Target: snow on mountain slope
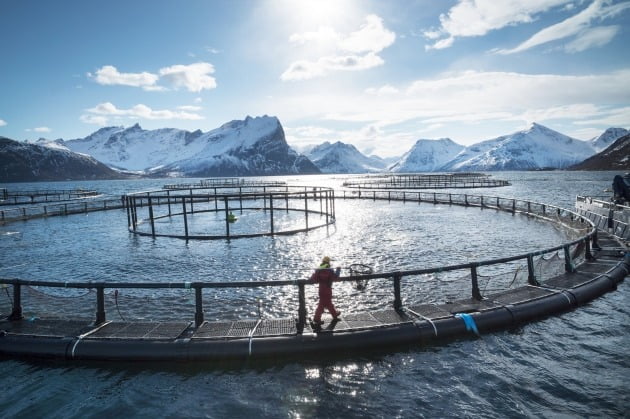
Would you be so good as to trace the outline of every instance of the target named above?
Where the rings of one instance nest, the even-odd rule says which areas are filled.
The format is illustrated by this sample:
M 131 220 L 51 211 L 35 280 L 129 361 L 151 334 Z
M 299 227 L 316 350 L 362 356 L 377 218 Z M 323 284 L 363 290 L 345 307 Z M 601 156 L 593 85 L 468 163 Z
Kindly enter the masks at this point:
M 89 156 L 72 152 L 62 147 L 57 143 L 52 142 L 48 145 L 34 144 L 16 141 L 0 136 L 0 182 L 50 181 L 65 180 L 110 179 L 119 179 L 125 177 Z
M 623 128 L 607 128 L 601 135 L 590 140 L 590 142 L 595 151 L 599 153 L 604 150 L 612 144 L 618 139 L 630 133 L 629 131 Z
M 439 171 L 443 166 L 454 158 L 464 147 L 447 138 L 443 138 L 435 140 L 421 139 L 417 141 L 410 151 L 404 154 L 399 161 L 389 167 L 389 171 L 402 173 L 425 172 Z
M 300 156 L 287 145 L 281 125 L 277 118 L 265 116 L 253 118 L 248 116 L 244 121 L 237 120 L 229 122 L 216 129 L 204 133 L 199 130 L 192 132 L 170 128 L 151 130 L 144 130 L 137 124 L 129 128 L 111 127 L 101 129 L 86 138 L 67 141 L 63 144 L 73 151 L 88 154 L 113 167 L 129 170 L 145 171 L 149 173 L 174 172 L 184 175 L 241 175 L 307 173 L 316 173 L 320 172 L 304 156 Z
M 570 168 L 574 170 L 622 170 L 625 172 L 630 170 L 630 134 L 627 134 L 619 138 L 605 149 L 597 154 Z
M 484 141 L 466 148 L 450 162 L 443 166 L 441 170 L 461 171 L 524 170 L 533 170 L 547 168 L 557 168 L 562 169 L 582 161 L 596 153 L 590 143 L 575 139 L 535 123 L 529 129 L 493 139 Z
M 325 142 L 313 148 L 307 155 L 310 160 L 324 173 L 359 173 L 380 172 L 385 170 L 385 164 L 382 159 L 365 156 L 351 144 L 346 144 L 339 141 L 335 143 Z

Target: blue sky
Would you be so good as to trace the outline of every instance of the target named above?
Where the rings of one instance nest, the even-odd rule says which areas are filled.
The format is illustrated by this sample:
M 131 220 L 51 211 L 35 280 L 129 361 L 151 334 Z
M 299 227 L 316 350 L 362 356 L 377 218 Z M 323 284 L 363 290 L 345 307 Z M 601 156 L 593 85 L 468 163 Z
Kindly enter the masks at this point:
M 145 130 L 167 127 L 208 131 L 234 119 L 264 115 L 278 116 L 284 128 L 289 144 L 298 148 L 327 141 L 343 141 L 384 157 L 403 154 L 419 139 L 449 137 L 463 146 L 519 130 L 534 121 L 580 139 L 590 139 L 611 126 L 630 128 L 630 1 L 507 0 L 469 0 L 447 1 L 422 0 L 356 1 L 243 0 L 221 1 L 94 1 L 0 0 L 0 49 L 4 55 L 0 69 L 0 135 L 19 140 L 45 138 L 83 138 L 103 126 L 130 126 L 138 122 Z

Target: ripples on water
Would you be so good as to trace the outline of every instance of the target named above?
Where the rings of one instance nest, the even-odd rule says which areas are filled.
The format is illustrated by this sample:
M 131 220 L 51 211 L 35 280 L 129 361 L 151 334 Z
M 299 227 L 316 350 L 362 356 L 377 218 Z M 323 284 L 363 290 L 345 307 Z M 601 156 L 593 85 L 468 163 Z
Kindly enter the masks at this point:
M 122 415 L 156 417 L 341 417 L 624 417 L 630 407 L 627 352 L 630 321 L 627 280 L 616 291 L 564 315 L 528 325 L 516 331 L 491 334 L 478 339 L 458 341 L 442 347 L 408 348 L 394 353 L 330 356 L 312 360 L 222 366 L 185 363 L 169 365 L 0 361 L 4 393 L 0 403 L 2 417 L 74 417 Z M 124 230 L 124 213 L 112 212 L 11 224 L 0 229 L 4 233 L 0 238 L 2 275 L 36 279 L 127 280 L 131 277 L 144 281 L 271 279 L 316 264 L 323 253 L 334 254 L 340 265 L 367 260 L 380 270 L 424 266 L 440 262 L 445 253 L 456 263 L 493 256 L 498 252 L 522 252 L 563 238 L 546 224 L 492 211 L 427 205 L 375 204 L 364 211 L 364 202 L 340 201 L 337 206 L 338 225 L 304 235 L 225 242 L 185 242 L 169 239 L 153 240 L 131 236 Z M 513 187 L 455 192 L 527 198 L 572 208 L 575 193 L 598 194 L 612 180 L 612 174 L 546 172 L 542 173 L 498 173 L 493 176 L 513 181 Z M 231 301 L 212 314 L 221 317 L 223 309 L 241 307 L 235 317 L 256 316 L 258 295 L 223 292 L 214 302 Z M 264 303 L 265 315 L 291 314 L 295 306 L 290 289 L 269 291 Z M 350 310 L 348 301 L 365 295 L 339 285 L 335 290 L 341 309 Z M 143 180 L 140 188 L 125 182 L 98 183 L 111 191 L 145 189 L 150 183 Z M 295 178 L 308 184 L 335 183 L 330 178 Z M 378 305 L 378 294 L 359 303 L 368 309 Z M 270 301 L 281 296 L 287 301 L 272 309 Z

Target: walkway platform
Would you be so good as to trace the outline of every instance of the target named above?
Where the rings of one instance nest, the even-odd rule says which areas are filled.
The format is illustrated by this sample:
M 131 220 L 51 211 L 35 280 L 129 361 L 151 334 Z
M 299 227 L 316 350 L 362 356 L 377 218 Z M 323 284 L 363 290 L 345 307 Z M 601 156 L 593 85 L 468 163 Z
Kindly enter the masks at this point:
M 193 322 L 124 322 L 109 321 L 96 326 L 93 319 L 24 319 L 16 321 L 0 320 L 0 354 L 7 356 L 88 360 L 157 361 L 176 360 L 181 361 L 268 358 L 300 357 L 324 352 L 382 348 L 395 345 L 426 345 L 510 328 L 555 314 L 566 312 L 614 289 L 630 272 L 630 254 L 625 246 L 607 233 L 599 232 L 599 249 L 592 250 L 594 258 L 578 266 L 574 272 L 562 274 L 537 285 L 529 285 L 485 296 L 483 300 L 465 299 L 446 304 L 425 304 L 389 310 L 346 314 L 341 320 L 315 328 L 309 324 L 300 332 L 295 318 L 204 322 L 197 328 Z M 475 328 L 470 327 L 471 318 Z

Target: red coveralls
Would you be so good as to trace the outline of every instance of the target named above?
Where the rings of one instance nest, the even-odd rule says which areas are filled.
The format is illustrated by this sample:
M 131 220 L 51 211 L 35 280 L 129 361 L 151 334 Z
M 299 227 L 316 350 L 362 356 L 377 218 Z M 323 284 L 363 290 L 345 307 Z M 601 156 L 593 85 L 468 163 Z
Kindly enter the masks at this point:
M 332 302 L 332 282 L 339 278 L 338 274 L 330 268 L 325 265 L 321 265 L 310 278 L 310 281 L 319 283 L 319 302 L 314 314 L 313 323 L 320 323 L 324 309 L 328 310 L 335 320 L 339 315 Z

